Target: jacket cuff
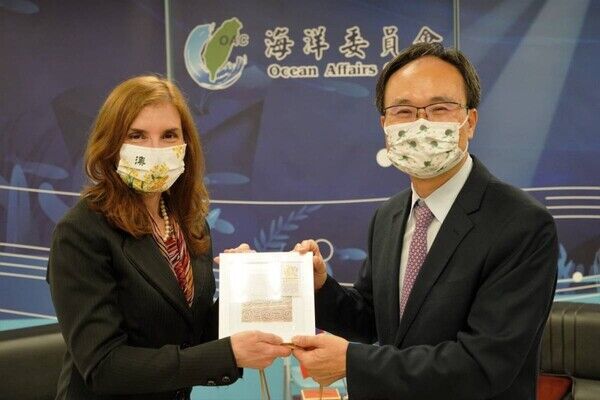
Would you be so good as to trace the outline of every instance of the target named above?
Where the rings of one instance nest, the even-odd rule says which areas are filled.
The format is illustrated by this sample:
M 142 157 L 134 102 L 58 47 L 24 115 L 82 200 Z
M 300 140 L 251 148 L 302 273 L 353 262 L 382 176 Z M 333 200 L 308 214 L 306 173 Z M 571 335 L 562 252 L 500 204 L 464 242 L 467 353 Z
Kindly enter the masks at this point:
M 242 376 L 242 370 L 237 367 L 231 345 L 230 337 L 212 341 L 188 348 L 180 351 L 180 363 L 181 373 L 188 376 L 199 385 L 208 386 L 221 386 L 231 384 Z
M 357 399 L 365 398 L 365 393 L 362 387 L 364 383 L 364 378 L 361 372 L 361 366 L 368 357 L 367 350 L 364 345 L 350 342 L 348 346 L 346 357 L 346 366 L 347 388 L 349 398 L 359 398 Z
M 315 302 L 325 302 L 334 300 L 337 292 L 336 287 L 337 282 L 331 276 L 327 275 L 327 277 L 322 287 L 315 291 Z
M 382 347 L 375 345 L 356 343 L 350 342 L 346 354 L 346 373 L 349 399 L 379 399 L 396 398 L 391 394 L 389 385 L 382 381 L 386 375 L 385 370 L 390 367 L 381 361 L 383 361 L 381 356 L 390 350 L 388 346 Z

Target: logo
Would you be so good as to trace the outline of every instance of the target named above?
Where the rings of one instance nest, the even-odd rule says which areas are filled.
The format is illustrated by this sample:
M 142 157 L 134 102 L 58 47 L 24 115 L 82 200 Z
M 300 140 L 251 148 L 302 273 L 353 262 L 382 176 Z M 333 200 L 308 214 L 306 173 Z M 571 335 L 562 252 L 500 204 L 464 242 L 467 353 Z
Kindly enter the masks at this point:
M 212 90 L 222 90 L 234 84 L 241 76 L 244 68 L 247 64 L 247 55 L 236 56 L 235 62 L 229 61 L 233 47 L 237 46 L 244 47 L 248 44 L 248 34 L 240 34 L 243 25 L 238 18 L 234 17 L 225 21 L 215 30 L 215 23 L 205 24 L 196 26 L 190 33 L 187 38 L 184 49 L 184 56 L 186 68 L 192 79 L 201 87 Z

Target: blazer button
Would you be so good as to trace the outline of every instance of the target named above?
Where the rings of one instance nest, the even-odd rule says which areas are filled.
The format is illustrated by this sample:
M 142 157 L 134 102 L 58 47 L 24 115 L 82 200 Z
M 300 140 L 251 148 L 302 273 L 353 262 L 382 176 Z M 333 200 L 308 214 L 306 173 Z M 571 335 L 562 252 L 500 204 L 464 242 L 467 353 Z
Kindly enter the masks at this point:
M 206 385 L 209 386 L 216 386 L 216 382 L 213 380 L 208 380 Z
M 231 381 L 230 377 L 226 376 L 222 377 L 222 383 L 227 384 L 229 384 Z

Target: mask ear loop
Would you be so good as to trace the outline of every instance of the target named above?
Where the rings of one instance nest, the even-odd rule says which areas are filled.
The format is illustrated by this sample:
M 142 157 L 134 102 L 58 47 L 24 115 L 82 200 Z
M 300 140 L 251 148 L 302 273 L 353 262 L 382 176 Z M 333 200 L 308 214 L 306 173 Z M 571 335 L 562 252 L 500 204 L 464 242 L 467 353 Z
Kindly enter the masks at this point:
M 469 117 L 469 109 L 467 109 L 467 115 L 465 119 L 459 126 L 457 130 L 459 131 L 465 124 L 467 121 Z M 467 140 L 466 145 L 466 146 L 463 152 L 463 157 L 464 155 L 464 154 L 468 152 L 469 144 L 469 140 Z
M 460 130 L 465 124 L 468 120 L 469 116 L 469 109 L 467 109 L 467 115 L 464 121 L 459 125 L 458 130 Z M 469 141 L 470 140 L 467 140 L 466 147 L 464 151 L 466 153 L 468 151 Z
M 467 115 L 463 122 L 459 125 L 458 130 L 460 130 L 465 124 L 468 120 L 469 116 L 469 109 L 467 109 Z

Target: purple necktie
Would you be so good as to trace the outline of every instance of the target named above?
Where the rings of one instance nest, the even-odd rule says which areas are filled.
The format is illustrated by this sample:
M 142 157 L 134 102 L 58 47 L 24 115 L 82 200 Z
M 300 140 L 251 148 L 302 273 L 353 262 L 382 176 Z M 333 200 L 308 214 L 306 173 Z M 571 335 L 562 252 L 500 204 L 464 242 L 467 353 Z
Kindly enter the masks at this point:
M 400 303 L 400 316 L 402 316 L 413 286 L 427 253 L 427 230 L 434 217 L 431 211 L 423 201 L 419 200 L 416 206 L 415 204 L 414 210 L 416 221 L 416 227 L 410 243 L 408 255 L 407 265 L 403 282 Z

